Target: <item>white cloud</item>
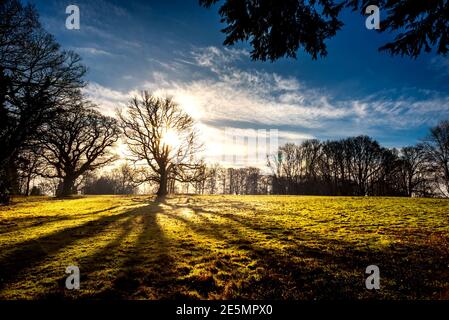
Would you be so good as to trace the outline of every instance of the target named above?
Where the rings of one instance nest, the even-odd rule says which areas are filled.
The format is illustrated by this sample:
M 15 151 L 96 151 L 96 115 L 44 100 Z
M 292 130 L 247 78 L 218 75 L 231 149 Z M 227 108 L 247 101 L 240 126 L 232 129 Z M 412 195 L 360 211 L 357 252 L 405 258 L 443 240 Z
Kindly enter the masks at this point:
M 376 125 L 393 127 L 397 129 L 408 129 L 424 125 L 434 125 L 439 119 L 449 117 L 449 97 L 440 96 L 434 93 L 428 93 L 425 99 L 418 99 L 410 97 L 403 97 L 396 99 L 391 99 L 370 97 L 364 101 L 354 101 L 353 104 L 359 121 L 363 121 L 367 127 Z
M 198 80 L 180 81 L 176 79 L 168 79 L 163 73 L 153 74 L 153 78 L 158 80 L 158 93 L 163 93 L 174 96 L 182 104 L 186 102 L 187 109 L 201 120 L 217 122 L 236 121 L 268 126 L 300 126 L 310 128 L 320 127 L 323 121 L 331 119 L 340 119 L 353 113 L 353 109 L 334 105 L 329 102 L 329 98 L 303 86 L 297 79 L 285 77 L 278 74 L 251 70 L 247 71 L 234 67 L 233 63 L 248 55 L 247 51 L 232 49 L 220 49 L 213 47 L 209 47 L 191 52 L 195 65 L 212 72 L 212 76 L 204 76 Z M 154 83 L 150 81 L 146 86 L 154 88 Z
M 237 60 L 239 60 L 244 56 L 249 56 L 249 52 L 245 50 L 241 49 L 228 48 L 220 49 L 216 47 L 211 46 L 209 47 L 203 48 L 192 51 L 191 54 L 197 64 L 204 67 L 208 67 L 212 68 L 221 64 L 228 64 Z
M 96 56 L 113 56 L 113 54 L 104 50 L 99 49 L 91 47 L 84 47 L 80 48 L 76 48 L 75 50 L 80 53 L 83 54 L 93 55 Z
M 123 92 L 104 87 L 96 83 L 90 83 L 84 90 L 84 91 L 88 98 L 98 106 L 102 112 L 108 115 L 113 115 L 116 109 L 124 106 L 128 102 L 130 98 L 138 93 L 137 91 Z
M 275 153 L 279 145 L 289 142 L 299 143 L 305 140 L 314 138 L 313 136 L 290 131 L 281 131 L 274 129 L 269 130 L 263 129 L 248 129 L 232 127 L 215 127 L 198 123 L 197 127 L 201 141 L 205 145 L 203 156 L 211 163 L 220 163 L 226 166 L 242 167 L 249 166 L 258 167 L 262 169 L 266 168 L 267 159 L 267 155 Z

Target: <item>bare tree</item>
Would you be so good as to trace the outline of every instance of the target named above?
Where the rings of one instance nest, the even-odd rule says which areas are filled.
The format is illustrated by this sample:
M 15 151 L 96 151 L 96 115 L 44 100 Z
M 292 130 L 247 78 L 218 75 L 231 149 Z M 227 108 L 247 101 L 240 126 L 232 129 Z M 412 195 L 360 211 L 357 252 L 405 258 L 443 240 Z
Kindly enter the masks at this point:
M 434 174 L 435 186 L 441 193 L 447 197 L 449 196 L 449 121 L 446 120 L 441 122 L 436 126 L 430 129 L 429 135 L 427 136 L 423 145 L 426 159 L 431 167 L 431 170 Z
M 83 183 L 82 192 L 85 194 L 115 194 L 124 195 L 135 194 L 139 185 L 141 184 L 140 171 L 132 167 L 129 163 L 126 162 L 109 171 L 104 171 L 99 174 L 95 172 L 90 172 L 83 175 Z
M 348 139 L 349 149 L 351 153 L 350 164 L 351 169 L 350 172 L 352 179 L 357 184 L 357 195 L 363 196 L 368 195 L 369 187 L 369 183 L 373 176 L 381 169 L 382 161 L 382 150 L 378 143 L 367 136 L 360 136 Z
M 421 190 L 423 184 L 426 180 L 425 154 L 423 146 L 415 146 L 405 147 L 401 149 L 400 162 L 401 178 L 406 194 L 410 197 Z
M 302 175 L 303 164 L 302 157 L 303 156 L 302 149 L 298 146 L 292 143 L 288 143 L 280 147 L 280 151 L 282 155 L 281 159 L 282 161 L 282 174 L 285 175 L 286 181 L 286 193 L 292 193 L 294 188 L 297 183 L 299 183 Z
M 247 167 L 249 168 L 245 168 L 246 174 L 246 184 L 245 193 L 254 195 L 259 193 L 259 187 L 261 175 L 260 170 L 259 168 L 251 167 Z
M 116 184 L 116 188 L 115 193 L 118 194 L 131 194 L 135 193 L 137 187 L 142 183 L 142 178 L 141 180 L 140 175 L 141 171 L 134 168 L 127 162 L 122 164 L 118 167 L 111 171 L 111 175 Z
M 21 151 L 16 161 L 17 165 L 18 175 L 21 181 L 21 194 L 26 195 L 26 196 L 30 195 L 31 182 L 43 174 L 45 163 L 39 155 L 41 152 L 38 146 L 32 145 L 30 146 L 31 147 Z
M 286 193 L 286 187 L 284 182 L 283 184 L 284 168 L 283 170 L 284 162 L 284 157 L 282 147 L 279 148 L 278 152 L 274 155 L 267 155 L 267 165 L 272 173 L 272 183 L 273 193 L 278 194 L 282 194 Z
M 220 165 L 216 163 L 207 168 L 206 173 L 206 183 L 207 193 L 211 194 L 215 194 L 217 192 L 219 179 Z
M 197 133 L 194 127 L 194 120 L 186 113 L 169 97 L 162 98 L 151 95 L 148 91 L 143 91 L 140 98 L 136 97 L 130 101 L 124 113 L 118 112 L 122 128 L 134 162 L 145 161 L 150 170 L 146 177 L 147 181 L 157 182 L 158 186 L 157 196 L 164 197 L 168 192 L 169 179 L 181 182 L 194 181 L 200 177 L 202 165 L 196 157 L 201 148 L 197 138 Z
M 43 175 L 48 178 L 57 178 L 61 179 L 61 184 L 56 196 L 67 196 L 76 192 L 75 184 L 82 175 L 88 172 L 99 168 L 115 160 L 115 157 L 109 154 L 109 149 L 118 139 L 120 131 L 116 120 L 110 117 L 104 116 L 94 109 L 91 104 L 87 107 L 82 104 L 73 107 L 67 110 L 57 118 L 51 125 L 46 128 L 45 133 L 39 140 L 43 149 L 42 156 L 50 167 Z
M 316 179 L 318 172 L 317 173 L 319 161 L 321 154 L 322 147 L 321 142 L 315 139 L 305 140 L 301 145 L 304 160 L 305 168 L 305 175 L 307 179 Z

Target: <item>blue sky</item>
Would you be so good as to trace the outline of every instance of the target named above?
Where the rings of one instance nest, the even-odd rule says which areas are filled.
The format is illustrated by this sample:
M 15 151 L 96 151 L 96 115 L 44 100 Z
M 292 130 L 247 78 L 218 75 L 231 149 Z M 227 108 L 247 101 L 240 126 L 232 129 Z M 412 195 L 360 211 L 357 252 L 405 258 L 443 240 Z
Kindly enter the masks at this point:
M 224 35 L 219 31 L 222 27 L 217 6 L 210 9 L 199 7 L 197 0 L 168 1 L 108 0 L 85 1 L 37 0 L 35 3 L 46 29 L 65 47 L 79 52 L 89 69 L 87 77 L 90 83 L 85 92 L 107 112 L 124 105 L 130 96 L 144 89 L 171 95 L 205 127 L 209 140 L 224 128 L 278 129 L 282 141 L 299 141 L 306 138 L 330 139 L 362 134 L 370 135 L 387 147 L 398 147 L 415 143 L 426 134 L 428 128 L 440 120 L 449 118 L 449 58 L 426 54 L 416 59 L 393 57 L 376 49 L 393 37 L 365 29 L 364 17 L 357 13 L 348 12 L 344 14 L 345 25 L 340 33 L 328 42 L 328 57 L 314 61 L 308 56 L 300 53 L 297 60 L 283 59 L 276 62 L 252 62 L 248 56 L 249 47 L 244 43 L 231 48 L 222 47 Z M 81 12 L 81 30 L 65 30 L 65 7 L 71 4 L 78 5 Z

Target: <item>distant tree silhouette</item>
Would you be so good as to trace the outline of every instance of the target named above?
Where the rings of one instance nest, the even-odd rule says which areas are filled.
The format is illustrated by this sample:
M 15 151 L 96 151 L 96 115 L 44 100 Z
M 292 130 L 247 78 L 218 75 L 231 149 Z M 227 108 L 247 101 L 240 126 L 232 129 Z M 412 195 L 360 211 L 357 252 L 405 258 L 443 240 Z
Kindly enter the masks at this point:
M 428 178 L 428 171 L 426 166 L 426 162 L 424 149 L 422 145 L 413 146 L 405 147 L 401 149 L 400 162 L 400 167 L 402 182 L 408 196 L 410 197 L 416 194 L 417 195 L 421 194 L 426 190 L 425 183 Z
M 82 78 L 86 70 L 80 62 L 80 57 L 71 51 L 61 51 L 59 46 L 51 35 L 44 30 L 39 23 L 37 13 L 31 5 L 24 6 L 17 0 L 2 0 L 0 4 L 0 148 L 0 202 L 7 202 L 9 193 L 18 190 L 12 190 L 15 176 L 14 168 L 18 166 L 15 162 L 22 148 L 40 134 L 41 128 L 52 120 L 72 96 L 78 94 L 79 90 L 84 84 Z
M 366 136 L 358 136 L 335 141 L 329 141 L 321 142 L 317 140 L 307 140 L 298 145 L 291 143 L 280 146 L 278 152 L 268 158 L 268 165 L 272 173 L 271 177 L 272 193 L 279 194 L 341 195 L 394 195 L 398 196 L 405 195 L 404 187 L 398 182 L 405 180 L 400 177 L 399 156 L 396 150 L 383 148 L 374 140 Z
M 226 34 L 225 45 L 232 45 L 240 41 L 249 41 L 252 47 L 251 56 L 254 60 L 269 60 L 273 61 L 285 56 L 295 58 L 299 49 L 303 50 L 315 59 L 319 56 L 327 56 L 327 47 L 325 41 L 336 35 L 343 25 L 339 17 L 342 10 L 346 7 L 351 8 L 355 11 L 359 10 L 364 14 L 365 8 L 369 5 L 378 5 L 381 11 L 388 15 L 381 22 L 381 32 L 390 31 L 397 35 L 393 41 L 382 46 L 380 50 L 386 51 L 394 55 L 405 55 L 413 57 L 417 57 L 423 50 L 428 52 L 434 47 L 439 55 L 448 53 L 449 37 L 449 2 L 445 0 L 421 1 L 400 0 L 396 1 L 386 0 L 318 0 L 311 1 L 297 0 L 224 0 L 220 7 L 219 12 L 226 27 L 221 31 Z M 200 0 L 200 5 L 209 8 L 220 0 Z
M 266 175 L 263 175 L 260 168 L 251 167 L 237 168 L 225 168 L 216 163 L 205 167 L 205 176 L 204 183 L 200 183 L 201 188 L 195 188 L 197 193 L 199 190 L 201 193 L 214 194 L 249 194 L 253 195 L 260 194 L 267 194 L 269 183 Z
M 142 178 L 142 170 L 138 170 L 134 168 L 127 162 L 122 164 L 116 168 L 111 172 L 111 177 L 115 183 L 115 194 L 131 194 L 135 193 L 137 187 L 145 181 Z
M 36 143 L 29 144 L 25 149 L 21 150 L 15 162 L 18 166 L 14 169 L 17 169 L 20 185 L 20 190 L 22 195 L 30 195 L 31 182 L 36 178 L 40 176 L 44 172 L 45 168 L 45 163 L 43 159 L 40 155 L 41 151 Z
M 441 192 L 447 196 L 449 196 L 449 121 L 445 120 L 440 122 L 438 125 L 430 129 L 430 133 L 425 139 L 423 146 L 426 158 L 427 161 L 434 176 L 435 185 Z
M 30 195 L 33 196 L 40 196 L 44 195 L 43 190 L 38 186 L 34 186 L 31 188 Z
M 144 182 L 141 177 L 141 172 L 133 167 L 127 162 L 121 164 L 117 167 L 109 171 L 105 172 L 103 171 L 99 177 L 94 171 L 84 175 L 83 174 L 82 189 L 82 194 L 109 194 L 124 195 L 135 194 L 139 185 Z
M 116 194 L 116 181 L 110 176 L 103 175 L 99 177 L 91 176 L 86 177 L 84 184 L 82 188 L 82 193 L 88 195 L 111 195 Z
M 203 162 L 196 162 L 195 179 L 173 179 L 175 168 L 167 177 L 167 192 L 172 193 L 181 191 L 185 193 L 193 192 L 199 194 L 293 194 L 316 195 L 377 196 L 437 197 L 448 196 L 444 160 L 448 153 L 445 146 L 449 145 L 449 121 L 443 121 L 437 126 L 431 129 L 431 133 L 423 143 L 398 149 L 384 148 L 375 140 L 367 136 L 348 137 L 340 140 L 320 141 L 315 139 L 306 140 L 299 144 L 290 143 L 280 146 L 277 152 L 266 159 L 272 174 L 263 174 L 260 168 L 247 167 L 241 168 L 225 168 L 217 164 L 208 165 Z M 91 190 L 95 193 L 107 186 L 117 185 L 117 180 L 114 175 L 104 175 L 99 179 L 94 179 Z M 131 181 L 157 181 L 157 173 L 155 180 L 148 179 L 148 174 L 141 180 L 138 173 Z M 124 177 L 134 176 L 125 172 Z M 142 124 L 135 128 L 146 127 Z M 145 132 L 141 130 L 141 136 Z
M 94 110 L 93 106 L 85 106 L 86 102 L 80 102 L 76 101 L 74 106 L 62 113 L 53 121 L 51 125 L 48 125 L 39 141 L 43 151 L 41 155 L 46 162 L 49 168 L 43 175 L 48 178 L 57 178 L 62 181 L 58 189 L 57 196 L 68 196 L 76 192 L 75 187 L 76 181 L 84 174 L 102 167 L 116 159 L 115 156 L 110 154 L 109 150 L 119 138 L 120 131 L 116 120 L 110 117 L 105 116 Z
M 207 168 L 206 188 L 207 188 L 210 194 L 214 194 L 217 193 L 218 185 L 218 177 L 220 169 L 221 169 L 219 164 L 215 163 Z
M 355 182 L 357 189 L 357 195 L 363 196 L 368 195 L 370 181 L 374 176 L 382 167 L 382 150 L 377 142 L 366 136 L 360 136 L 348 139 L 349 149 L 351 151 L 350 158 L 350 169 L 351 179 Z
M 144 91 L 140 98 L 136 97 L 131 100 L 124 112 L 118 112 L 123 132 L 127 140 L 128 147 L 135 162 L 144 161 L 150 169 L 145 178 L 148 182 L 154 182 L 158 184 L 157 196 L 163 197 L 168 193 L 170 181 L 191 182 L 198 180 L 202 174 L 203 164 L 196 159 L 197 154 L 201 147 L 197 139 L 197 133 L 194 128 L 194 120 L 177 104 L 170 98 L 162 98 L 151 95 L 148 91 Z

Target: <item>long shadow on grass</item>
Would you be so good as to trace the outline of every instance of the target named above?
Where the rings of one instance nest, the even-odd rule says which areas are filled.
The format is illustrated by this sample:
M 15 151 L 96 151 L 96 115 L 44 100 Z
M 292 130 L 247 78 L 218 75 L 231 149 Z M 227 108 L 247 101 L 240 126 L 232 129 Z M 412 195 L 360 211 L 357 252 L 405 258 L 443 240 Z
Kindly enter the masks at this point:
M 317 266 L 294 264 L 292 257 L 288 252 L 271 248 L 267 248 L 260 244 L 254 242 L 253 238 L 238 231 L 232 224 L 224 223 L 217 224 L 204 217 L 202 223 L 196 223 L 175 213 L 164 212 L 160 214 L 184 223 L 193 231 L 211 239 L 224 242 L 228 248 L 235 252 L 246 252 L 239 258 L 240 253 L 235 256 L 226 256 L 217 257 L 220 261 L 219 265 L 232 270 L 232 277 L 236 279 L 236 283 L 243 280 L 243 285 L 238 288 L 232 288 L 235 283 L 231 283 L 231 290 L 223 298 L 267 299 L 303 298 L 308 296 L 300 296 L 304 292 L 298 288 L 304 289 L 318 277 L 320 281 L 324 278 L 333 288 L 337 288 L 339 292 L 334 292 L 334 298 L 339 296 L 343 290 L 335 285 L 338 275 Z M 316 250 L 313 255 L 313 262 L 325 260 L 336 260 L 332 253 Z M 259 269 L 251 274 L 257 275 L 258 280 L 254 280 L 251 276 L 247 279 L 242 278 L 243 273 L 252 271 L 245 270 L 245 264 L 252 270 Z M 300 250 L 310 257 L 311 249 L 304 245 Z M 214 292 L 218 289 L 212 285 L 209 289 Z M 322 296 L 325 292 L 321 292 L 311 297 Z M 196 283 L 191 283 L 191 289 L 195 289 Z M 208 297 L 208 292 L 203 292 L 204 297 Z
M 66 247 L 77 241 L 98 235 L 110 225 L 133 215 L 134 210 L 129 210 L 122 213 L 104 217 L 94 220 L 72 227 L 61 230 L 39 238 L 30 240 L 20 243 L 14 245 L 15 249 L 12 249 L 8 252 L 0 257 L 0 264 L 2 267 L 0 270 L 0 292 L 5 284 L 13 280 L 25 270 L 43 261 L 48 257 L 61 251 Z
M 161 209 L 158 203 L 152 202 L 147 205 L 128 211 L 126 218 L 115 227 L 116 233 L 108 243 L 88 257 L 81 259 L 78 265 L 81 271 L 81 282 L 89 292 L 80 294 L 82 299 L 118 299 L 147 298 L 149 289 L 152 285 L 152 278 L 158 280 L 167 278 L 167 272 L 170 268 L 170 257 L 167 251 L 165 237 L 157 221 L 157 214 Z M 58 298 L 66 296 L 74 298 L 79 298 L 78 292 L 69 292 L 63 289 L 65 278 L 60 278 L 58 290 L 49 290 L 39 298 Z M 135 238 L 130 244 L 128 237 L 133 235 L 133 231 L 137 231 Z
M 58 285 L 46 289 L 38 295 L 40 299 L 69 298 L 121 299 L 146 298 L 154 299 L 163 298 L 175 298 L 183 295 L 175 286 L 178 275 L 172 268 L 173 259 L 164 234 L 157 220 L 157 215 L 164 210 L 159 203 L 153 202 L 146 205 L 109 217 L 102 218 L 74 227 L 53 233 L 35 240 L 27 241 L 17 245 L 17 249 L 4 255 L 0 260 L 2 266 L 1 275 L 3 285 L 12 282 L 24 271 L 30 271 L 33 266 L 40 264 L 51 256 L 56 254 L 74 242 L 93 237 L 108 230 L 115 230 L 108 242 L 90 255 L 76 262 L 81 272 L 81 283 L 88 283 L 89 287 L 83 286 L 87 291 L 81 292 L 64 290 L 65 276 L 62 269 Z
M 134 225 L 140 225 L 140 230 L 136 238 L 131 247 L 127 248 L 127 253 L 125 258 L 118 263 L 117 268 L 118 272 L 115 275 L 110 286 L 92 295 L 96 298 L 129 299 L 136 298 L 140 299 L 145 298 L 157 298 L 161 296 L 163 292 L 157 293 L 166 289 L 169 285 L 173 276 L 171 265 L 173 261 L 170 254 L 167 244 L 167 240 L 157 220 L 157 216 L 162 210 L 159 202 L 155 202 L 147 206 L 134 210 Z M 91 260 L 97 260 L 97 256 L 93 256 Z
M 267 249 L 247 236 L 255 232 L 270 237 L 281 244 L 286 241 L 285 235 L 264 231 L 249 222 L 239 218 L 194 207 L 190 208 L 203 222 L 198 224 L 173 213 L 163 213 L 186 224 L 194 231 L 215 239 L 225 241 L 231 246 L 241 250 L 246 250 L 248 256 L 256 263 L 253 268 L 260 268 L 258 280 L 251 280 L 237 292 L 237 297 L 280 299 L 304 299 L 321 298 L 330 299 L 365 298 L 422 298 L 434 296 L 435 291 L 441 291 L 448 273 L 444 271 L 449 257 L 447 250 L 441 250 L 425 244 L 415 243 L 404 243 L 394 247 L 385 247 L 380 250 L 363 250 L 354 248 L 352 242 L 328 238 L 318 233 L 302 230 L 300 239 L 295 239 L 286 249 Z M 371 264 L 376 264 L 381 268 L 384 290 L 379 292 L 368 291 L 364 284 L 366 267 Z M 237 223 L 246 230 L 244 235 L 236 231 L 231 223 L 214 223 L 203 214 L 216 215 Z M 443 282 L 440 286 L 434 286 L 437 281 Z
M 70 215 L 58 215 L 50 218 L 46 216 L 15 218 L 14 221 L 18 223 L 10 224 L 6 224 L 0 227 L 0 233 L 5 234 L 14 232 L 20 230 L 22 231 L 26 229 L 39 226 L 43 226 L 50 223 L 59 222 L 63 221 L 76 220 L 82 217 L 91 216 L 102 213 L 110 211 L 119 207 L 121 207 L 117 205 L 104 209 L 86 213 L 82 214 Z M 6 248 L 2 248 L 3 250 Z

